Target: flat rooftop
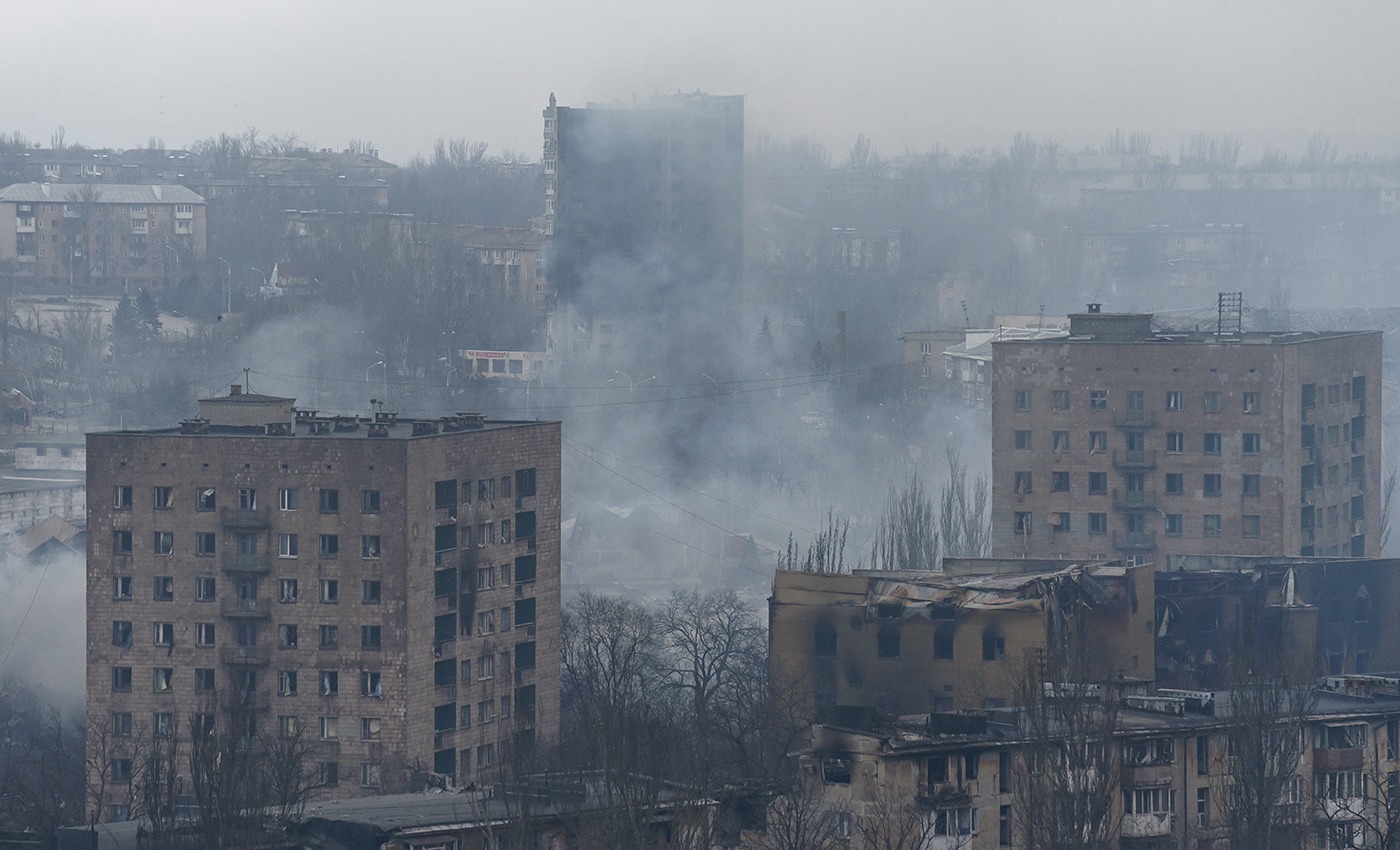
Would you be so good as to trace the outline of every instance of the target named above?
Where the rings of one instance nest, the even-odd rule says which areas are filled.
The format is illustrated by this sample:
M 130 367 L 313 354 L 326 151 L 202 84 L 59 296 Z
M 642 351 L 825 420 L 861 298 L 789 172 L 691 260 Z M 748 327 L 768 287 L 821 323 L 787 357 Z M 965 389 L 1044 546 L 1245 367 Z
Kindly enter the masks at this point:
M 220 425 L 197 419 L 187 420 L 174 427 L 141 430 L 133 429 L 92 432 L 96 434 L 225 437 L 267 437 L 317 439 L 372 439 L 407 440 L 428 438 L 443 434 L 493 431 L 556 423 L 551 420 L 492 420 L 465 417 L 405 418 L 387 415 L 369 417 L 351 416 L 301 417 L 302 411 L 298 411 L 296 420 L 267 423 L 263 425 Z

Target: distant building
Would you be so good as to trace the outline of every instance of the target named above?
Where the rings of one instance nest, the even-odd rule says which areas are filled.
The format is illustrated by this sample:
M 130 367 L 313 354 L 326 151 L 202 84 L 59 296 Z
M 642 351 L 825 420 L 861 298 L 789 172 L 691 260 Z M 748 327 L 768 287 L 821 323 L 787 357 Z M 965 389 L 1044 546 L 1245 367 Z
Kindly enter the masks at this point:
M 191 274 L 206 255 L 205 200 L 184 186 L 168 185 L 29 183 L 11 185 L 0 191 L 0 259 L 17 263 L 17 283 L 24 289 L 89 294 L 119 294 L 170 287 Z
M 551 241 L 550 269 L 554 288 L 562 299 L 584 305 L 587 309 L 645 311 L 702 297 L 726 303 L 738 296 L 742 272 L 744 97 L 697 94 L 658 95 L 641 104 L 589 104 L 584 108 L 557 106 L 553 94 L 544 112 L 545 230 Z M 632 304 L 601 302 L 602 290 L 612 294 L 630 285 Z
M 967 331 L 960 329 L 906 331 L 899 338 L 903 348 L 904 380 L 906 392 L 911 395 L 925 395 L 949 388 L 949 377 L 944 362 L 944 351 L 965 341 Z
M 1151 314 L 1107 314 L 1090 304 L 1090 312 L 1071 315 L 1066 338 L 993 341 L 993 460 L 992 501 L 994 554 L 1005 557 L 1096 558 L 1113 556 L 1144 564 L 1183 554 L 1368 556 L 1379 549 L 1381 454 L 1380 418 L 1381 334 L 1377 332 L 1244 332 L 1225 324 L 1222 332 L 1160 330 Z
M 559 720 L 559 423 L 498 422 L 471 415 L 409 420 L 380 410 L 371 417 L 327 416 L 295 408 L 293 399 L 242 393 L 237 386 L 230 395 L 200 401 L 200 415 L 173 428 L 88 434 L 88 491 L 99 494 L 88 506 L 88 716 L 116 719 L 118 729 L 158 730 L 181 718 L 216 724 L 220 697 L 249 707 L 260 730 L 301 729 L 313 740 L 323 796 L 353 796 L 407 788 L 410 769 L 429 770 L 465 785 L 493 767 L 505 748 L 556 737 Z M 117 808 L 98 815 L 119 820 L 130 813 Z
M 1057 328 L 997 327 L 993 328 L 965 330 L 962 341 L 948 347 L 942 354 L 946 380 L 964 405 L 981 410 L 990 408 L 992 388 L 993 343 L 1005 340 L 1034 340 L 1064 337 L 1066 332 Z

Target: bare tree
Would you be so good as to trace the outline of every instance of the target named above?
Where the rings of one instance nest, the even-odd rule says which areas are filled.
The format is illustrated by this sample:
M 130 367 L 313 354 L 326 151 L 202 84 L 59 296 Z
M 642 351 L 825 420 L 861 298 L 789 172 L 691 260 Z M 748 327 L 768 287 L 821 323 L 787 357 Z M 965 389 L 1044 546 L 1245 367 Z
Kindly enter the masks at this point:
M 871 568 L 879 570 L 935 570 L 939 564 L 940 541 L 938 522 L 938 510 L 915 472 L 910 477 L 901 491 L 891 488 L 887 501 L 879 519 L 871 554 Z
M 1084 638 L 1073 637 L 1027 659 L 1023 673 L 1014 686 L 1016 704 L 1020 707 L 1021 731 L 1025 741 L 1013 782 L 1013 816 L 1017 833 L 1026 850 L 1060 850 L 1115 847 L 1119 824 L 1114 815 L 1114 797 L 1118 790 L 1120 769 L 1113 737 L 1117 724 L 1117 695 L 1109 690 Z
M 927 809 L 907 793 L 882 783 L 871 797 L 864 802 L 859 813 L 853 817 L 853 826 L 865 850 L 923 850 L 932 833 L 934 821 Z M 959 837 L 963 843 L 970 843 L 971 834 Z M 962 846 L 961 842 L 949 848 Z
M 1383 455 L 1385 459 L 1385 471 L 1381 490 L 1380 541 L 1379 552 L 1384 554 L 1393 530 L 1393 520 L 1392 516 L 1393 502 L 1397 483 L 1400 479 L 1400 445 L 1394 440 L 1389 440 Z
M 1362 767 L 1350 771 L 1315 773 L 1313 794 L 1314 816 L 1323 831 L 1329 833 L 1327 846 L 1360 846 L 1393 849 L 1400 840 L 1400 777 L 1392 768 L 1395 742 L 1371 740 L 1372 752 L 1364 753 Z
M 765 829 L 747 844 L 748 850 L 825 850 L 843 845 L 851 832 L 850 813 L 828 807 L 820 780 L 800 774 L 784 793 L 774 799 L 766 811 Z
M 946 450 L 948 481 L 941 492 L 939 508 L 939 531 L 943 546 L 943 554 L 956 557 L 985 557 L 991 553 L 991 528 L 989 516 L 989 486 L 985 474 L 980 474 L 969 485 L 968 470 L 961 460 L 959 450 L 950 445 Z
M 790 533 L 786 552 L 779 556 L 782 569 L 822 573 L 846 573 L 844 557 L 849 526 L 849 519 L 837 519 L 833 510 L 829 510 L 825 527 L 807 548 L 805 554 L 799 557 L 793 537 Z

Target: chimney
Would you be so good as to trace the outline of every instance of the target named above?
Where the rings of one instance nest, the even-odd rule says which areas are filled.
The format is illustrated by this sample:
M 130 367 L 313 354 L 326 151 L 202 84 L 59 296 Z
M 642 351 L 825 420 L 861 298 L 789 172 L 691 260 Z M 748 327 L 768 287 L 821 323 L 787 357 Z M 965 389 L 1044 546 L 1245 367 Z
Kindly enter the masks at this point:
M 229 396 L 239 396 L 243 394 L 243 385 L 234 383 L 230 385 L 230 389 Z
M 1101 303 L 1087 303 L 1087 312 L 1091 314 L 1096 314 L 1101 313 Z

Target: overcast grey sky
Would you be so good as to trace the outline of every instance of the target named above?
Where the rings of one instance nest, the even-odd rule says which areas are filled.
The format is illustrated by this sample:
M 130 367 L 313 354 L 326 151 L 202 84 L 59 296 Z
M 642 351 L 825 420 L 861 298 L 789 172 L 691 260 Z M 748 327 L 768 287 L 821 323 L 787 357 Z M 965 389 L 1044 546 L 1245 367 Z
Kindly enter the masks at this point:
M 1191 132 L 1236 133 L 1244 138 L 1246 159 L 1273 145 L 1297 152 L 1312 131 L 1327 130 L 1343 154 L 1363 150 L 1400 153 L 1400 3 L 1305 0 L 1176 0 L 1172 2 L 959 0 L 928 2 L 793 0 L 426 2 L 144 0 L 140 3 L 53 0 L 7 6 L 0 74 L 0 131 L 18 130 L 43 143 L 62 124 L 69 142 L 135 147 L 154 134 L 173 147 L 225 130 L 295 131 L 316 145 L 342 147 L 349 139 L 372 139 L 389 160 L 402 161 L 442 136 L 475 138 L 540 156 L 540 109 L 553 90 L 565 106 L 684 89 L 747 94 L 749 131 L 814 136 L 840 152 L 863 130 L 885 154 L 931 147 L 1004 146 L 1018 129 L 1075 146 L 1096 145 L 1115 128 L 1149 131 L 1157 147 L 1174 152 Z

